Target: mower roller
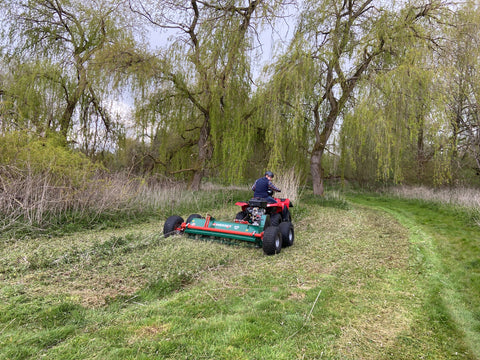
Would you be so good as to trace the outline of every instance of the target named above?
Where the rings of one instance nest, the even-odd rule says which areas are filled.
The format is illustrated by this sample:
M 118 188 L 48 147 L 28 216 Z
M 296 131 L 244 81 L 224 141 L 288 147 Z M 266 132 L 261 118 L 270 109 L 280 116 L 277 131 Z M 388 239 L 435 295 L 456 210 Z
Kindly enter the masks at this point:
M 186 234 L 193 237 L 199 237 L 203 239 L 220 239 L 230 241 L 244 241 L 263 248 L 265 255 L 272 255 L 280 253 L 282 247 L 287 247 L 293 245 L 294 239 L 294 229 L 291 219 L 289 208 L 294 206 L 289 199 L 275 199 L 277 203 L 268 203 L 261 199 L 252 199 L 247 202 L 237 202 L 236 205 L 240 206 L 242 210 L 238 212 L 233 222 L 220 221 L 209 215 L 203 217 L 198 214 L 191 214 L 185 222 L 182 217 L 175 215 L 168 218 L 165 223 L 163 232 L 165 237 L 176 234 Z

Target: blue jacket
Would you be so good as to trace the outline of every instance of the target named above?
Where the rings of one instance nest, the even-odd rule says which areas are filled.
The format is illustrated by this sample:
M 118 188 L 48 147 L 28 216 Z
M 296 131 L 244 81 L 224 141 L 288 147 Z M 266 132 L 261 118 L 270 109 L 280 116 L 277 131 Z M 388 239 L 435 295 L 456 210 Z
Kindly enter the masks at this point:
M 257 180 L 256 181 L 252 187 L 252 191 L 254 191 L 254 197 L 262 198 L 266 198 L 270 196 L 267 191 L 270 189 L 275 191 L 280 192 L 280 189 L 275 186 L 272 182 L 265 177 L 264 177 Z

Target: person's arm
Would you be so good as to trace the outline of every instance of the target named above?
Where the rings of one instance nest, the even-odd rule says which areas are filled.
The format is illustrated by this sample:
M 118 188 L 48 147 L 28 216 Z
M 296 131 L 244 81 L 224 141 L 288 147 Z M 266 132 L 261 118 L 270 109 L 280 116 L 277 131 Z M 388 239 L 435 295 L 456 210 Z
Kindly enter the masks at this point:
M 277 187 L 270 181 L 269 181 L 268 185 L 269 189 L 271 189 L 277 192 L 281 192 L 281 190 Z

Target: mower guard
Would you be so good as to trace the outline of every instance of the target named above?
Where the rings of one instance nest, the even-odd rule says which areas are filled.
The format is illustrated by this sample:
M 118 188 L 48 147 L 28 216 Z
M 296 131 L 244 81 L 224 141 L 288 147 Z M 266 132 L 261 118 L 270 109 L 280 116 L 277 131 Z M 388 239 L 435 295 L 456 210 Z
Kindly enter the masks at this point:
M 239 221 L 231 222 L 219 221 L 208 215 L 205 219 L 201 218 L 195 218 L 190 221 L 191 222 L 182 224 L 182 231 L 187 234 L 211 237 L 216 237 L 251 242 L 260 245 L 263 234 L 263 230 L 266 224 L 267 216 L 262 216 L 261 222 L 257 225 L 249 223 L 245 221 Z

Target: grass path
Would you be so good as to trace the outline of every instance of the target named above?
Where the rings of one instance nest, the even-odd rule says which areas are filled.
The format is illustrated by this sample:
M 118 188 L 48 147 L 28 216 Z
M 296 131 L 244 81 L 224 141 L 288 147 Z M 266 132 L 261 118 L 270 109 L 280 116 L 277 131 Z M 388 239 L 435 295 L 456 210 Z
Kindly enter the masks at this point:
M 0 246 L 0 359 L 48 358 L 57 359 L 409 359 L 478 359 L 479 330 L 478 241 L 478 231 L 450 213 L 438 214 L 438 208 L 427 209 L 416 203 L 362 196 L 352 197 L 349 208 L 326 207 L 314 199 L 306 200 L 294 211 L 296 238 L 294 246 L 275 256 L 265 257 L 260 249 L 198 241 L 182 237 L 163 238 L 160 234 L 162 224 L 152 223 L 119 230 L 78 233 L 68 237 L 3 242 Z M 218 212 L 227 219 L 236 211 L 228 206 Z
M 462 339 L 469 351 L 476 359 L 480 359 L 480 232 L 476 221 L 469 212 L 421 201 L 392 199 L 376 197 L 360 198 L 360 203 L 372 205 L 395 216 L 406 227 L 410 229 L 412 249 L 417 252 L 417 256 L 425 265 L 424 275 L 430 280 L 428 286 L 431 290 L 431 308 L 436 309 L 437 315 L 441 315 L 441 321 L 451 327 Z

